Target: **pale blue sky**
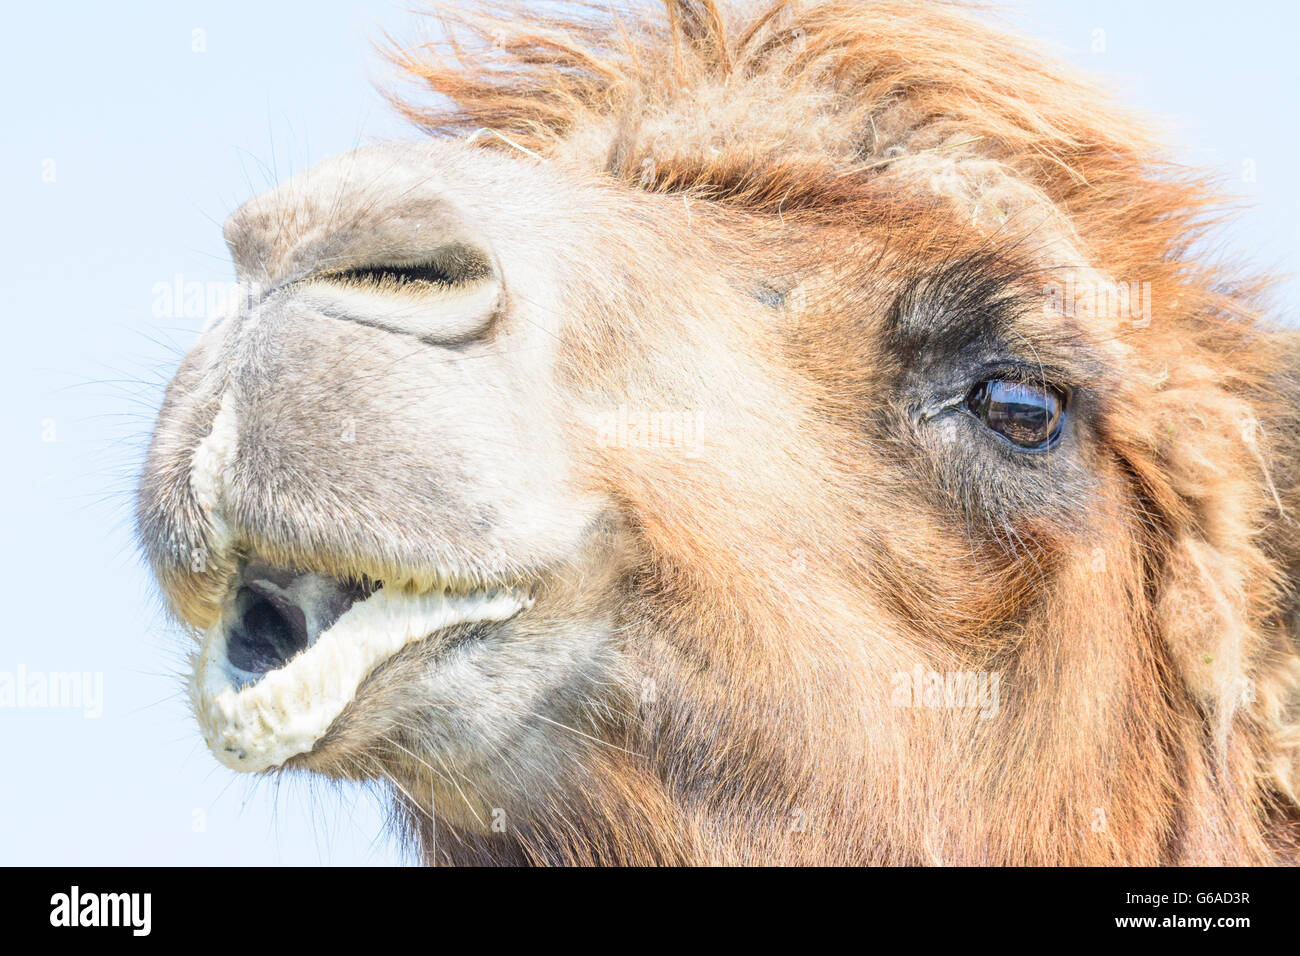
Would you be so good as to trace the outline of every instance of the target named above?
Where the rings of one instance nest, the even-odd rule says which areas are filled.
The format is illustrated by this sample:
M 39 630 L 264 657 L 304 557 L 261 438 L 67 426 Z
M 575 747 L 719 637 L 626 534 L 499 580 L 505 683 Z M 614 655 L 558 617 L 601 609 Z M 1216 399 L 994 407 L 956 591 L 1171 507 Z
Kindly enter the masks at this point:
M 297 781 L 252 781 L 219 767 L 200 742 L 182 693 L 183 638 L 168 624 L 132 541 L 131 490 L 163 384 L 203 320 L 182 306 L 160 316 L 159 282 L 223 282 L 231 276 L 218 224 L 245 198 L 324 157 L 376 138 L 409 137 L 369 84 L 385 70 L 370 46 L 381 30 L 413 37 L 414 19 L 401 4 L 151 0 L 130 4 L 23 3 L 8 11 L 0 45 L 0 83 L 4 104 L 0 177 L 5 222 L 0 302 L 14 367 L 0 386 L 4 402 L 0 510 L 10 604 L 0 631 L 0 672 L 89 672 L 103 675 L 102 717 L 71 709 L 0 708 L 0 863 L 102 864 L 385 863 L 403 859 L 400 848 L 382 832 L 385 809 L 371 794 Z M 1300 18 L 1288 4 L 1028 0 L 1014 5 L 1027 32 L 1053 42 L 1062 55 L 1118 84 L 1128 102 L 1166 116 L 1184 160 L 1217 167 L 1234 192 L 1253 204 L 1227 236 L 1228 250 L 1265 267 L 1299 272 L 1300 190 L 1294 177 L 1300 145 L 1294 106 L 1300 89 L 1294 43 Z M 1300 285 L 1292 281 L 1281 290 L 1283 308 L 1300 315 Z M 193 50 L 199 29 L 206 49 Z

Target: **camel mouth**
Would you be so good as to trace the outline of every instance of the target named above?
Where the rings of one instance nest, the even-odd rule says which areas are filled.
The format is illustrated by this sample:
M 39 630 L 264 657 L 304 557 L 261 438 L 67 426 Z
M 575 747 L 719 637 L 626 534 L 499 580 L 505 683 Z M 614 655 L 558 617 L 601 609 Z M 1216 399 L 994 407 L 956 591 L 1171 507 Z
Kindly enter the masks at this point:
M 219 761 L 233 769 L 256 772 L 279 766 L 292 757 L 310 751 L 356 695 L 358 688 L 373 670 L 410 643 L 432 639 L 463 624 L 506 621 L 531 605 L 531 597 L 518 587 L 466 588 L 442 587 L 417 592 L 371 580 L 345 581 L 314 573 L 249 562 L 231 584 L 218 621 L 205 634 L 191 683 L 191 695 L 205 740 Z
M 239 688 L 257 683 L 269 672 L 284 667 L 300 653 L 308 649 L 353 605 L 364 600 L 382 587 L 382 582 L 346 582 L 309 572 L 300 572 L 263 565 L 245 566 L 232 590 L 232 600 L 223 620 L 226 630 L 226 653 L 227 673 Z

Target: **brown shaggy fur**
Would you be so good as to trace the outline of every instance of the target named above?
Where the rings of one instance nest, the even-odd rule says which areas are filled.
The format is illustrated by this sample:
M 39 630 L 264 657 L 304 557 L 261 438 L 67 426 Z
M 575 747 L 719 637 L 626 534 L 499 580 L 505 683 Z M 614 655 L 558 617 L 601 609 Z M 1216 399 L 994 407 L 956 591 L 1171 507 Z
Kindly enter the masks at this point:
M 392 56 L 440 99 L 395 98 L 406 114 L 435 137 L 476 133 L 483 148 L 529 155 L 651 196 L 634 214 L 656 221 L 674 255 L 730 258 L 802 307 L 786 328 L 750 330 L 797 402 L 755 411 L 748 435 L 732 436 L 726 472 L 661 456 L 607 462 L 608 486 L 627 504 L 649 558 L 636 573 L 633 622 L 675 640 L 647 664 L 655 688 L 632 723 L 605 729 L 628 752 L 595 747 L 578 797 L 544 809 L 512 845 L 421 829 L 434 859 L 564 862 L 1267 863 L 1294 856 L 1300 737 L 1296 619 L 1296 348 L 1255 313 L 1263 286 L 1224 272 L 1193 253 L 1221 202 L 1205 181 L 1167 163 L 1142 124 L 971 13 L 935 3 L 780 2 L 734 12 L 711 0 L 672 0 L 658 14 L 572 5 L 563 19 L 486 6 L 438 14 L 449 39 Z M 1086 482 L 1062 485 L 1062 502 L 991 515 L 957 470 L 903 447 L 880 385 L 903 376 L 886 323 L 870 319 L 906 279 L 922 298 L 941 286 L 956 262 L 1035 303 L 1045 277 L 1085 273 L 1150 285 L 1151 323 L 1015 310 L 1015 335 L 1090 394 Z M 890 707 L 886 676 L 923 660 L 935 670 L 998 671 L 1004 680 L 1001 718 Z M 571 348 L 570 362 L 605 375 L 633 332 L 610 324 Z

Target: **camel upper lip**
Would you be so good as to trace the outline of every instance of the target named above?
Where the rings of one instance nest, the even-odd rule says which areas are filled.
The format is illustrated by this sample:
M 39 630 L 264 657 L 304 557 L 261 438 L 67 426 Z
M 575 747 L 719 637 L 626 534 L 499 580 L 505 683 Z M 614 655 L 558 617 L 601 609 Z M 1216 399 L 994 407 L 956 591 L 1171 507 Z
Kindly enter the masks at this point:
M 445 587 L 415 591 L 370 580 L 342 581 L 322 574 L 248 562 L 232 582 L 218 621 L 206 632 L 191 682 L 191 695 L 206 742 L 220 761 L 235 769 L 257 771 L 281 765 L 291 757 L 310 750 L 354 697 L 369 673 L 408 644 L 454 633 L 458 625 L 507 621 L 533 604 L 530 588 L 513 586 Z

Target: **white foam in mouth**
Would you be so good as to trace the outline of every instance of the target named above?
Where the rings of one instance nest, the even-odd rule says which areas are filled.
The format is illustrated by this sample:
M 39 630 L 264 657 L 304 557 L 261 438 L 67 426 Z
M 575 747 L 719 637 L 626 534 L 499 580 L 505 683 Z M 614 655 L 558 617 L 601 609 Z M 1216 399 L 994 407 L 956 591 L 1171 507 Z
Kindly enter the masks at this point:
M 220 620 L 206 634 L 190 688 L 204 738 L 216 757 L 231 769 L 256 772 L 278 766 L 290 757 L 309 751 L 353 698 L 362 681 L 379 665 L 406 645 L 457 624 L 506 620 L 530 604 L 525 596 L 513 590 L 496 590 L 465 594 L 443 593 L 405 594 L 382 589 L 349 608 L 317 641 L 282 667 L 267 673 L 259 682 L 239 688 L 227 665 L 226 628 Z

